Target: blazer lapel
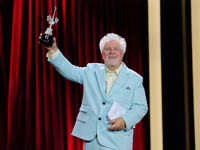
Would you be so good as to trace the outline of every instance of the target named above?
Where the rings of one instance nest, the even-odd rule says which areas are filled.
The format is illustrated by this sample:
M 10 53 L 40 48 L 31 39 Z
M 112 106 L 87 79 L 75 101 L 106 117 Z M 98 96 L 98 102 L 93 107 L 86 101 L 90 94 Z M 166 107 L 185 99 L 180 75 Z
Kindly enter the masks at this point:
M 104 98 L 105 96 L 105 65 L 101 67 L 97 70 L 95 72 L 97 79 L 100 90 Z
M 106 97 L 108 98 L 114 94 L 120 87 L 121 89 L 121 87 L 126 81 L 127 79 L 128 81 L 128 76 L 129 72 L 127 67 L 123 62 L 124 65 L 117 78 L 111 89 Z

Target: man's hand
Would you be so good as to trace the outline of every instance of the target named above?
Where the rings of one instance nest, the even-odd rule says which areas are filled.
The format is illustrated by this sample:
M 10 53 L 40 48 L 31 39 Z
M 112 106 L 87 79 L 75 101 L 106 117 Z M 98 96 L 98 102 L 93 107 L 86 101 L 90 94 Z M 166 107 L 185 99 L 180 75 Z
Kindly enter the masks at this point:
M 50 55 L 56 52 L 57 50 L 56 38 L 54 36 L 53 40 L 53 44 L 51 48 L 50 46 L 48 47 L 43 45 L 38 41 L 39 44 L 43 46 L 48 50 Z M 42 34 L 41 32 L 39 38 L 40 39 L 42 35 Z
M 126 125 L 124 120 L 122 119 L 124 118 L 119 117 L 118 118 L 111 120 L 108 122 L 112 123 L 111 127 L 107 128 L 110 130 L 114 130 L 112 131 L 118 130 L 116 131 L 122 130 L 125 126 Z

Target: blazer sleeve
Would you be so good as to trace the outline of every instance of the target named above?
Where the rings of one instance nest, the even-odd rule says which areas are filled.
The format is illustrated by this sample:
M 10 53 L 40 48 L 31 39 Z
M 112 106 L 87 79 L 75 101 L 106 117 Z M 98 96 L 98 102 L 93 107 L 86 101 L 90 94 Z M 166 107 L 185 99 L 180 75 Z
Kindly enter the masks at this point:
M 143 79 L 141 76 L 135 87 L 133 93 L 134 93 L 133 95 L 132 104 L 130 108 L 125 114 L 121 116 L 124 120 L 126 124 L 126 130 L 124 131 L 127 131 L 133 128 L 146 114 L 148 110 L 146 97 L 144 88 L 142 84 L 143 80 Z
M 83 84 L 83 82 L 86 72 L 86 67 L 79 67 L 72 64 L 65 58 L 61 52 L 59 52 L 58 56 L 54 59 L 52 60 L 48 59 L 48 60 L 52 65 L 64 78 L 80 84 Z

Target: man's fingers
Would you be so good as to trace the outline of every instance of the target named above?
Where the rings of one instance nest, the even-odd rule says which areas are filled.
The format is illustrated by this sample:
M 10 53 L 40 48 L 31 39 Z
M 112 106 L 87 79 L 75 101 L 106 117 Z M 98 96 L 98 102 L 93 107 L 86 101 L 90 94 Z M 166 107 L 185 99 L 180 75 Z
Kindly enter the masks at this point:
M 111 123 L 111 126 L 107 129 L 112 130 L 117 130 L 118 129 L 116 121 L 116 119 L 112 119 L 114 120 L 110 120 L 109 123 Z
M 42 35 L 42 33 L 40 33 L 39 38 L 40 39 Z
M 109 121 L 111 123 L 115 123 L 117 121 L 114 119 Z
M 111 125 L 112 126 L 107 129 L 111 130 L 122 130 L 124 128 L 125 124 L 124 120 L 120 117 L 109 121 L 109 123 L 113 124 Z
M 53 36 L 53 41 L 56 42 L 56 38 L 54 37 Z
M 121 130 L 121 128 L 119 128 L 119 126 L 115 124 L 112 124 L 111 127 L 107 128 L 110 130 L 115 131 Z
M 107 129 L 112 130 L 116 130 L 116 126 L 113 124 Z

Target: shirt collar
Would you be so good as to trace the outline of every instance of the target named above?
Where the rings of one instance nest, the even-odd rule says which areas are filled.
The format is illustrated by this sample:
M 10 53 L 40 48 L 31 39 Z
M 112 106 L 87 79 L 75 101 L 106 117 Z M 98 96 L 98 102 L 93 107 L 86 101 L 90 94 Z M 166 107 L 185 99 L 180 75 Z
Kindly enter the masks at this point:
M 118 75 L 120 72 L 123 66 L 123 63 L 121 63 L 121 64 L 116 70 L 112 71 L 108 70 L 106 66 L 106 74 L 113 72 L 115 72 L 117 76 L 118 76 Z

